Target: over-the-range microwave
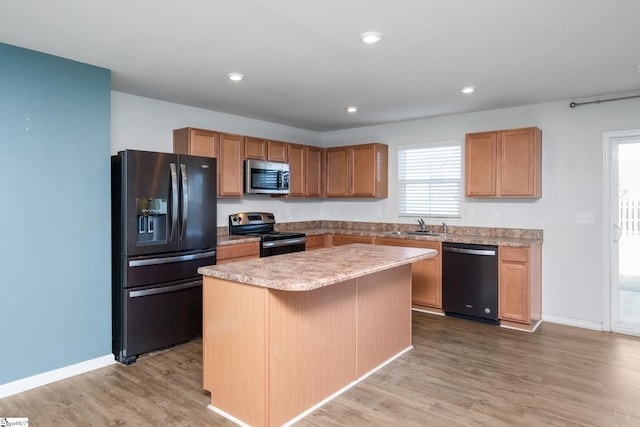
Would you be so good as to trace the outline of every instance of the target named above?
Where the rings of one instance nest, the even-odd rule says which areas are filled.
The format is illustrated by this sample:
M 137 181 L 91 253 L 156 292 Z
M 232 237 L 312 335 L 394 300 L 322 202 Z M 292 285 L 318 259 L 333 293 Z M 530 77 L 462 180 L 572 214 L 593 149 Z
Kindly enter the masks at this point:
M 252 194 L 289 194 L 290 188 L 289 164 L 285 163 L 263 161 L 259 160 L 245 160 L 244 171 L 245 169 L 245 193 Z

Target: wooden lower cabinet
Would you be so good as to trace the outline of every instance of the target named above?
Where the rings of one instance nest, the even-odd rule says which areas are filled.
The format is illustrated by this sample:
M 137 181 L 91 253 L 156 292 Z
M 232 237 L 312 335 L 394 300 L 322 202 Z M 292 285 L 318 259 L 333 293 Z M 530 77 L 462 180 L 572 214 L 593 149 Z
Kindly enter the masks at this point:
M 430 311 L 434 311 L 438 313 L 442 313 L 442 260 L 441 256 L 442 248 L 442 242 L 412 240 L 408 239 L 384 238 L 375 238 L 375 244 L 381 245 L 414 247 L 432 249 L 438 251 L 438 255 L 435 257 L 416 262 L 412 264 L 412 304 L 418 308 L 425 308 Z
M 251 242 L 249 243 L 242 243 L 217 246 L 216 253 L 216 264 L 222 264 L 232 262 L 241 261 L 260 257 L 260 242 Z
M 373 237 L 367 236 L 351 235 L 347 235 L 333 234 L 331 240 L 331 245 L 337 246 L 355 243 L 359 243 L 372 244 L 373 242 Z
M 499 251 L 499 317 L 503 326 L 532 331 L 539 325 L 541 318 L 541 244 L 535 244 L 528 247 L 510 247 L 500 246 Z
M 306 238 L 305 250 L 311 250 L 323 248 L 328 247 L 329 235 L 325 234 L 321 235 L 307 235 Z

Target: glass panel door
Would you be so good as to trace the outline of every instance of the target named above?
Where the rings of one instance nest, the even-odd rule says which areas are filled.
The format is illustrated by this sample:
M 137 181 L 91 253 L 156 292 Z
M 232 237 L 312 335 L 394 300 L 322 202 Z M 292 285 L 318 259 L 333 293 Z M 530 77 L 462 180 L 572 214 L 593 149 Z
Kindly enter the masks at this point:
M 605 298 L 605 313 L 604 326 L 606 330 L 636 335 L 640 335 L 640 130 L 633 131 L 611 132 L 605 134 L 605 142 L 606 172 L 605 176 L 608 205 L 606 209 L 607 239 L 605 243 L 610 256 L 606 269 L 609 273 L 610 298 Z M 606 314 L 610 312 L 610 319 Z
M 619 320 L 620 326 L 640 325 L 640 139 L 618 142 L 618 210 L 617 227 L 614 227 L 619 236 L 618 245 L 618 282 Z

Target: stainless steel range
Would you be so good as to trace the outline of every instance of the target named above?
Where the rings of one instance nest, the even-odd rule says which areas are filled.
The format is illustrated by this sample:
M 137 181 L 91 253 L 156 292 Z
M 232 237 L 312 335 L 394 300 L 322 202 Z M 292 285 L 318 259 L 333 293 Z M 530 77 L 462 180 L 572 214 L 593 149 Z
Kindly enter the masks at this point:
M 248 213 L 240 213 L 229 215 L 229 235 L 240 235 L 260 237 L 261 244 L 260 253 L 260 257 L 265 257 L 294 252 L 305 251 L 305 233 L 275 231 L 275 217 L 273 213 L 257 212 L 250 212 Z

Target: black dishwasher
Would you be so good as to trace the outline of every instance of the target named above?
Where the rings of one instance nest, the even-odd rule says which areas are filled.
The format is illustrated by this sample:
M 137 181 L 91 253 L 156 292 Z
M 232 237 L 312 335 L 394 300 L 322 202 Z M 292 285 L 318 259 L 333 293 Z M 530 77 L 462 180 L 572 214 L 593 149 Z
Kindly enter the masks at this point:
M 442 248 L 442 298 L 443 310 L 446 315 L 461 317 L 495 324 L 499 324 L 498 313 L 498 246 L 482 245 L 444 242 Z

